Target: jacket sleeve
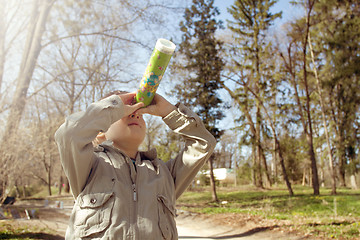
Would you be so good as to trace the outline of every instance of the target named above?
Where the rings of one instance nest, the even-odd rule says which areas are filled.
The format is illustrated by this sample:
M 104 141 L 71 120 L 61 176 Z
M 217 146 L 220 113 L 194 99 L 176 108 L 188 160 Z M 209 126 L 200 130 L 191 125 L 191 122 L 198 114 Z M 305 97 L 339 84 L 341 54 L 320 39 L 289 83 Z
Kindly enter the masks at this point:
M 58 146 L 60 157 L 64 171 L 69 181 L 72 192 L 75 198 L 78 196 L 85 186 L 88 177 L 95 159 L 94 148 L 92 142 L 100 131 L 106 132 L 110 125 L 123 117 L 123 103 L 117 95 L 113 95 L 98 102 L 92 103 L 86 110 L 86 111 L 73 114 L 66 118 L 65 122 L 58 129 L 55 134 L 55 140 Z
M 166 163 L 174 179 L 176 199 L 184 192 L 206 161 L 211 156 L 216 144 L 216 139 L 208 132 L 200 118 L 192 111 L 180 103 L 177 110 L 175 110 L 165 117 L 163 119 L 166 124 L 175 132 L 181 135 L 185 140 L 185 146 L 175 159 L 171 160 Z

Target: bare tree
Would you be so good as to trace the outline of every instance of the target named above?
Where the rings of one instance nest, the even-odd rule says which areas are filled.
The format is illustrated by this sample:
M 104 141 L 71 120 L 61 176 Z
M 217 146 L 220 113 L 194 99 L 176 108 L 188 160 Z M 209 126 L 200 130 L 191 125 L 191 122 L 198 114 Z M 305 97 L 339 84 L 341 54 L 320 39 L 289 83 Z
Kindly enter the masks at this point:
M 163 129 L 164 131 L 163 124 L 163 123 L 159 121 L 160 120 L 156 117 L 151 115 L 146 117 L 146 124 L 147 128 L 146 131 L 146 136 L 145 143 L 146 147 L 145 148 L 147 152 L 156 146 L 156 142 L 158 142 L 161 137 L 160 134 Z
M 57 117 L 51 122 L 59 124 L 59 119 L 63 120 L 63 116 L 82 109 L 92 102 L 97 100 L 108 90 L 125 86 L 129 89 L 136 89 L 137 85 L 142 73 L 137 69 L 139 65 L 145 66 L 147 59 L 137 56 L 138 50 L 150 52 L 158 33 L 167 31 L 168 27 L 158 28 L 159 24 L 163 24 L 167 14 L 163 16 L 157 14 L 160 9 L 174 12 L 178 11 L 176 5 L 163 5 L 158 2 L 145 0 L 132 2 L 107 0 L 103 1 L 92 1 L 81 0 L 77 1 L 59 0 L 27 0 L 26 5 L 28 9 L 31 5 L 31 17 L 25 15 L 30 11 L 22 9 L 21 17 L 15 15 L 15 9 L 12 13 L 25 24 L 19 24 L 10 37 L 7 31 L 9 24 L 0 25 L 0 79 L 3 80 L 3 69 L 5 56 L 10 51 L 9 45 L 17 35 L 15 33 L 27 31 L 26 41 L 23 48 L 20 69 L 14 82 L 16 87 L 7 105 L 2 101 L 0 108 L 1 118 L 6 124 L 2 138 L 2 142 L 8 145 L 10 136 L 14 136 L 16 142 L 16 133 L 19 126 L 25 127 L 26 131 L 33 127 L 26 121 L 33 121 L 33 118 L 22 118 L 27 108 L 26 103 L 39 95 L 39 101 L 47 102 L 50 108 L 57 110 Z M 53 179 L 50 175 L 57 157 L 49 150 L 43 150 L 43 169 L 35 173 L 49 184 Z M 8 147 L 2 147 L 1 152 L 1 165 L 4 166 L 16 157 L 17 149 L 11 152 Z M 12 179 L 7 179 L 9 171 L 4 168 L 0 169 L 0 182 L 5 190 Z M 50 143 L 52 139 L 51 130 L 47 129 L 36 141 Z M 0 12 L 3 12 L 8 3 L 21 7 L 22 1 L 6 1 L 6 5 L 1 3 Z M 47 115 L 46 109 L 40 109 L 38 122 L 45 125 L 52 124 L 44 122 L 43 116 Z M 0 24 L 4 21 L 3 15 L 0 15 Z M 10 17 L 6 19 L 8 24 L 13 18 Z M 21 44 L 21 37 L 16 44 Z
M 300 20 L 292 25 L 292 31 L 287 34 L 290 38 L 290 42 L 287 47 L 286 58 L 284 53 L 279 53 L 282 58 L 286 69 L 290 76 L 290 81 L 293 86 L 296 103 L 298 109 L 297 113 L 300 117 L 303 128 L 304 135 L 305 135 L 308 147 L 308 155 L 310 160 L 311 168 L 312 183 L 314 195 L 319 195 L 319 183 L 317 165 L 313 140 L 313 127 L 311 111 L 311 85 L 309 81 L 308 62 L 307 56 L 308 50 L 308 37 L 309 33 L 311 12 L 315 1 L 308 0 L 304 2 L 306 10 L 305 23 L 304 25 Z M 299 88 L 303 87 L 304 97 L 304 102 L 303 102 L 299 92 Z M 301 76 L 298 75 L 298 71 L 302 72 Z
M 283 178 L 285 182 L 289 192 L 289 195 L 292 196 L 294 195 L 291 185 L 290 181 L 289 181 L 285 166 L 285 163 L 281 149 L 281 147 L 276 127 L 267 109 L 268 109 L 265 105 L 262 99 L 254 90 L 250 88 L 247 82 L 243 81 L 242 85 L 245 88 L 255 97 L 256 97 L 260 105 L 259 105 L 265 113 L 265 115 L 264 115 L 268 122 L 270 126 L 272 131 L 276 149 L 278 152 L 280 160 L 280 164 L 282 171 Z M 235 101 L 239 104 L 241 104 L 239 99 L 230 88 L 225 85 L 222 86 L 229 92 L 229 93 Z
M 324 98 L 322 93 L 322 89 L 320 85 L 320 82 L 317 70 L 315 61 L 313 47 L 312 48 L 311 36 L 309 32 L 308 38 L 308 42 L 311 55 L 312 65 L 313 63 L 313 69 L 316 81 L 317 90 L 318 92 L 321 110 L 323 126 L 324 128 L 328 154 L 330 172 L 332 184 L 331 183 L 332 189 L 332 194 L 335 195 L 336 193 L 336 178 L 334 166 L 334 160 L 331 146 L 329 133 L 328 129 L 326 116 L 325 111 L 325 107 Z
M 31 19 L 27 37 L 21 63 L 20 67 L 20 71 L 17 79 L 17 84 L 8 118 L 3 137 L 3 142 L 11 136 L 16 132 L 21 119 L 21 117 L 25 107 L 27 94 L 31 79 L 35 68 L 36 62 L 41 50 L 41 42 L 43 34 L 45 30 L 45 25 L 50 11 L 55 0 L 40 0 L 38 1 L 34 1 L 33 6 Z
M 5 60 L 5 44 L 6 26 L 5 19 L 4 19 L 6 15 L 5 14 L 5 8 L 6 3 L 5 1 L 1 1 L 0 12 L 0 97 L 1 95 L 1 90 L 3 79 L 4 70 Z

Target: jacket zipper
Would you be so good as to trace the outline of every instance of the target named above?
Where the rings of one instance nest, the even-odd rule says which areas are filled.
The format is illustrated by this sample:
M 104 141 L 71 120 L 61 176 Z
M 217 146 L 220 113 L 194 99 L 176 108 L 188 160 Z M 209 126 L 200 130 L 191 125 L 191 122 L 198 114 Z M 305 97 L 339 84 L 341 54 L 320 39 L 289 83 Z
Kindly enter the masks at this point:
M 138 239 L 138 235 L 137 218 L 137 202 L 138 198 L 137 191 L 137 187 L 136 185 L 138 177 L 138 171 L 136 171 L 135 179 L 132 178 L 132 174 L 131 172 L 130 175 L 131 185 L 133 208 L 131 211 L 130 216 L 130 227 L 132 230 L 130 235 L 134 238 L 132 239 Z M 129 166 L 132 172 L 135 170 L 135 167 L 130 158 L 128 158 Z
M 137 198 L 138 200 L 136 184 L 138 183 L 139 174 L 139 170 L 141 169 L 137 168 L 136 173 L 135 184 L 134 182 L 132 186 L 133 190 L 133 194 L 134 206 L 135 206 L 134 211 L 134 218 L 137 219 L 138 210 Z M 140 239 L 139 232 L 137 224 L 137 220 L 135 222 L 135 235 L 137 239 Z
M 133 196 L 133 201 L 136 202 L 137 200 L 137 199 L 136 184 L 134 183 L 132 184 Z

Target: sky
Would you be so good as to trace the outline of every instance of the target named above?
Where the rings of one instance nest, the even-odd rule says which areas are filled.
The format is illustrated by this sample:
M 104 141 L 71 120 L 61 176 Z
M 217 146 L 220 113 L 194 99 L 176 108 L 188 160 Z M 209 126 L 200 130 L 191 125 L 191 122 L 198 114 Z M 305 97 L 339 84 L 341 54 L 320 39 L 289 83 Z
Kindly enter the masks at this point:
M 298 7 L 296 7 L 290 4 L 290 0 L 279 0 L 273 7 L 272 11 L 275 13 L 282 11 L 282 19 L 280 19 L 276 20 L 275 25 L 280 25 L 285 22 L 291 19 L 295 16 L 297 16 L 301 14 L 302 9 Z M 227 22 L 223 20 L 227 19 L 231 19 L 233 17 L 227 12 L 227 8 L 229 8 L 236 1 L 234 0 L 214 0 L 214 4 L 220 11 L 220 18 L 225 22 L 223 23 Z

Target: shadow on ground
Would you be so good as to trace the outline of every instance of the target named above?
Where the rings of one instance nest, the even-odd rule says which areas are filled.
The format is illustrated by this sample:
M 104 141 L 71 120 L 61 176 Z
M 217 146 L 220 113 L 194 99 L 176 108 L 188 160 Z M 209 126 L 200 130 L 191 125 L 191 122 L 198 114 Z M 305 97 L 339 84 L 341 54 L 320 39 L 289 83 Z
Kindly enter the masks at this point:
M 223 236 L 211 237 L 211 239 L 229 239 L 246 237 L 250 236 L 256 233 L 264 231 L 271 230 L 279 226 L 273 226 L 271 227 L 259 227 L 255 228 L 243 233 L 230 235 Z M 188 236 L 180 236 L 181 239 L 200 239 L 204 238 L 205 239 L 209 239 L 209 237 Z
M 17 234 L 7 233 L 3 233 L 1 234 L 0 235 L 0 239 L 32 239 L 51 240 L 64 240 L 64 238 L 58 235 L 54 235 L 45 233 L 27 233 Z

